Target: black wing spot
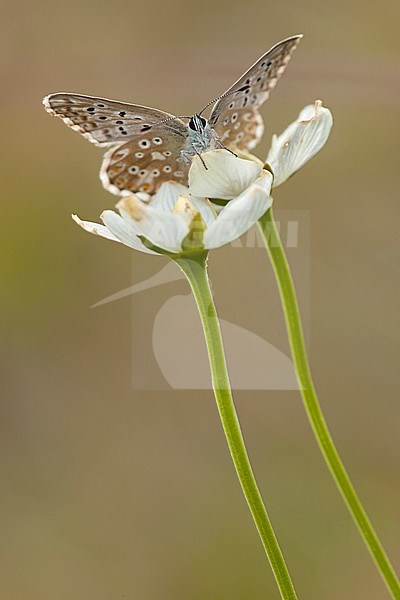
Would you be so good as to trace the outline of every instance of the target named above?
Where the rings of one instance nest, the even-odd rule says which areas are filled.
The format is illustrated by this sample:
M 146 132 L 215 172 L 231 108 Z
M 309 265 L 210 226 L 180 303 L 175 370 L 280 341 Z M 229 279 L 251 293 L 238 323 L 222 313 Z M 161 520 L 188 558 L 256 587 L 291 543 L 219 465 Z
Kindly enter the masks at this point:
M 124 117 L 126 114 L 126 112 L 124 111 L 120 111 L 119 114 L 119 116 Z

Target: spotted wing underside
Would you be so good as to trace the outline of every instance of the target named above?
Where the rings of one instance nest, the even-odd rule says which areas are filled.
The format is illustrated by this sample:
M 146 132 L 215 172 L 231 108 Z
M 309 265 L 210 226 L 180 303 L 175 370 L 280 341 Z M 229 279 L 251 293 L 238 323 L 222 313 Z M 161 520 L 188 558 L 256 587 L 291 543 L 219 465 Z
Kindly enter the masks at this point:
M 47 111 L 51 114 L 61 118 L 68 126 L 82 134 L 86 139 L 99 146 L 112 146 L 104 158 L 100 174 L 104 187 L 113 193 L 122 195 L 141 191 L 154 194 L 162 183 L 169 180 L 187 183 L 187 167 L 180 153 L 185 146 L 188 135 L 187 125 L 182 121 L 163 111 L 147 107 L 107 99 L 67 93 L 57 93 L 46 97 L 43 101 Z
M 181 120 L 166 112 L 157 109 L 96 97 L 63 92 L 50 95 L 44 98 L 43 103 L 49 113 L 62 119 L 68 126 L 77 131 L 92 143 L 101 146 L 109 146 L 120 143 L 124 143 L 128 140 L 143 134 L 142 129 L 166 119 L 174 119 L 159 126 L 163 130 L 173 130 L 185 135 L 188 127 Z
M 298 35 L 284 40 L 273 47 L 261 57 L 225 92 L 226 96 L 216 102 L 210 116 L 210 123 L 226 146 L 233 149 L 246 150 L 251 150 L 261 139 L 264 129 L 263 121 L 258 109 L 268 98 L 270 93 L 284 72 L 289 61 L 302 36 Z
M 173 181 L 187 185 L 188 166 L 180 154 L 185 145 L 187 138 L 171 130 L 163 130 L 153 127 L 148 133 L 109 150 L 104 157 L 100 173 L 100 177 L 104 187 L 112 193 L 124 195 L 130 193 L 143 192 L 154 194 L 163 182 Z

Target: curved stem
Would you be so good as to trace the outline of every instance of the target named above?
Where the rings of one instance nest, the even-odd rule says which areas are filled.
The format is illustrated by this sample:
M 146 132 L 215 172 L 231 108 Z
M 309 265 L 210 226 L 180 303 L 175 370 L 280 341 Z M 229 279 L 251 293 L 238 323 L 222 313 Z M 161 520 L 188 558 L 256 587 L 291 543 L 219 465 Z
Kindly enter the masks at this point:
M 209 358 L 214 392 L 221 420 L 230 451 L 239 480 L 252 515 L 283 599 L 288 600 L 296 600 L 297 596 L 281 551 L 255 479 L 247 453 L 238 418 L 233 401 L 218 318 L 209 284 L 206 267 L 206 253 L 202 253 L 193 259 L 185 258 L 174 259 L 188 279 L 194 295 L 203 327 Z
M 280 293 L 288 332 L 293 360 L 300 389 L 309 420 L 313 429 L 315 436 L 326 462 L 372 557 L 393 598 L 400 600 L 400 585 L 393 568 L 363 507 L 357 495 L 336 449 L 326 423 L 317 397 L 308 363 L 297 299 L 293 281 L 287 260 L 274 219 L 271 208 L 259 221 L 259 226 L 274 270 Z

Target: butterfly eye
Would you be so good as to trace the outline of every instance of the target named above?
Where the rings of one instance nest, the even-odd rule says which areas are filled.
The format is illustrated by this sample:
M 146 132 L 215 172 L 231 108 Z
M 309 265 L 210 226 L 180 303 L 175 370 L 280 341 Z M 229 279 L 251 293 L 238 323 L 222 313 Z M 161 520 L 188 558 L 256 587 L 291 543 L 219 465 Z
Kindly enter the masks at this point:
M 197 114 L 195 114 L 190 120 L 188 125 L 190 129 L 197 132 L 201 131 L 206 125 L 207 123 L 206 119 Z

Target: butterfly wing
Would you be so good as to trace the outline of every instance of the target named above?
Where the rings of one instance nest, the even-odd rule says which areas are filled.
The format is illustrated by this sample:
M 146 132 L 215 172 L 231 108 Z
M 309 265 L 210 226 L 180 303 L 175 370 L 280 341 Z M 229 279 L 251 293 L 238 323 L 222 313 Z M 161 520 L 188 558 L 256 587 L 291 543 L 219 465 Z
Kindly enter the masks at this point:
M 68 126 L 80 133 L 91 142 L 100 146 L 110 146 L 115 144 L 124 143 L 128 140 L 143 134 L 142 129 L 174 116 L 170 114 L 153 108 L 106 99 L 70 93 L 55 93 L 44 98 L 43 103 L 47 111 L 54 116 L 60 117 Z M 174 118 L 174 120 L 159 126 L 163 129 L 179 131 L 184 135 L 188 128 L 181 120 Z
M 293 52 L 297 46 L 302 36 L 298 35 L 282 41 L 273 47 L 265 54 L 228 89 L 226 94 L 238 90 L 237 92 L 219 99 L 214 106 L 209 119 L 210 124 L 226 146 L 246 150 L 250 150 L 258 143 L 262 136 L 264 128 L 263 121 L 258 109 L 268 98 L 270 93 L 285 70 Z
M 181 155 L 181 150 L 185 147 L 187 135 L 187 129 L 184 135 L 181 131 L 170 129 L 162 129 L 156 126 L 145 133 L 115 148 L 111 148 L 105 155 L 100 173 L 101 180 L 105 188 L 112 193 L 124 195 L 131 193 L 142 192 L 154 194 L 162 183 L 170 180 L 187 185 L 188 167 Z
M 125 194 L 143 191 L 153 194 L 164 181 L 170 180 L 187 183 L 187 167 L 180 153 L 185 146 L 188 135 L 187 125 L 181 120 L 166 112 L 151 108 L 107 99 L 68 93 L 57 93 L 46 97 L 43 102 L 47 111 L 51 114 L 60 118 L 69 126 L 80 133 L 91 142 L 99 146 L 112 146 L 104 158 L 100 174 L 104 187 L 115 194 Z M 159 123 L 166 119 L 173 119 L 163 123 Z

